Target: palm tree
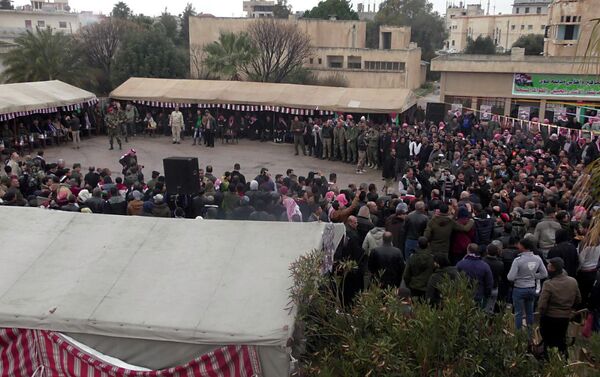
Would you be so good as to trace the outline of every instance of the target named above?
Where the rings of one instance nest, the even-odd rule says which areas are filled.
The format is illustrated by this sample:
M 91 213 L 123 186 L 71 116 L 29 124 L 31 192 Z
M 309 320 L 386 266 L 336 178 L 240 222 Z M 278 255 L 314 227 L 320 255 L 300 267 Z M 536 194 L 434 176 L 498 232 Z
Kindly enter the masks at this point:
M 15 39 L 16 48 L 9 51 L 4 62 L 7 67 L 4 73 L 5 78 L 7 82 L 20 82 L 54 80 L 59 80 L 79 85 L 84 76 L 84 67 L 81 60 L 82 55 L 76 51 L 74 41 L 71 36 L 61 33 L 54 33 L 51 28 L 38 29 L 34 32 L 29 30 L 24 34 Z
M 256 53 L 255 49 L 248 34 L 244 33 L 234 34 L 236 33 L 220 33 L 219 40 L 203 47 L 206 54 L 204 63 L 209 72 L 217 75 L 222 78 L 230 80 L 241 80 L 241 75 Z

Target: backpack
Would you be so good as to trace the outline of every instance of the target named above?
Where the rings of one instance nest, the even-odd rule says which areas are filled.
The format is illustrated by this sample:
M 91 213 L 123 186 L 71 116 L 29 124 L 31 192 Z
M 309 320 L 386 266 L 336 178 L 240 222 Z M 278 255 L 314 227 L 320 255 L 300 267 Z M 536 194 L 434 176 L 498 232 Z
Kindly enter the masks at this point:
M 521 218 L 515 218 L 512 222 L 512 228 L 510 236 L 513 239 L 520 240 L 524 237 L 527 232 L 527 228 L 526 225 Z

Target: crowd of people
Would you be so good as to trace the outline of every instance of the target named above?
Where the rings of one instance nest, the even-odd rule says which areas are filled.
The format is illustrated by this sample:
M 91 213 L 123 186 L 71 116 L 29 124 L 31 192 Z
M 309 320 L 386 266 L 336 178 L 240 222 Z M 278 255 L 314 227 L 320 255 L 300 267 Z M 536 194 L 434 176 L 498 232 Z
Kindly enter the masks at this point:
M 575 187 L 586 166 L 599 157 L 599 139 L 568 128 L 523 128 L 498 122 L 496 117 L 481 123 L 473 113 L 454 115 L 436 125 L 426 121 L 409 124 L 375 124 L 364 117 L 308 118 L 293 117 L 289 125 L 281 118 L 281 135 L 277 128 L 241 127 L 234 118 L 230 129 L 209 111 L 198 110 L 195 122 L 189 124 L 177 108 L 166 121 L 172 130 L 173 143 L 181 143 L 180 129 L 194 123 L 192 142 L 213 146 L 215 136 L 231 142 L 240 137 L 280 141 L 294 141 L 295 152 L 356 165 L 357 174 L 366 168 L 381 169 L 384 185 L 359 182 L 340 188 L 336 175 L 312 171 L 300 176 L 292 169 L 273 175 L 265 167 L 253 178 L 246 179 L 239 164 L 217 176 L 210 165 L 199 171 L 201 191 L 194 195 L 169 195 L 162 173 L 155 171 L 146 177 L 133 149 L 120 158 L 123 169 L 118 175 L 105 168 L 89 167 L 86 173 L 78 163 L 67 166 L 66 161 L 46 162 L 43 151 L 21 157 L 18 150 L 3 148 L 8 158 L 0 173 L 0 196 L 3 205 L 40 207 L 66 211 L 117 215 L 294 222 L 317 221 L 346 224 L 346 236 L 335 254 L 335 261 L 353 260 L 357 265 L 347 276 L 343 299 L 349 302 L 367 285 L 374 283 L 395 287 L 406 286 L 414 297 L 424 297 L 436 306 L 441 302 L 440 284 L 447 278 L 454 279 L 460 272 L 476 282 L 474 298 L 483 310 L 494 313 L 502 302 L 514 305 L 516 329 L 521 329 L 524 320 L 531 332 L 536 302 L 544 344 L 566 353 L 566 331 L 573 308 L 586 308 L 595 314 L 594 330 L 600 330 L 600 245 L 587 245 L 584 241 L 599 206 L 581 205 Z M 107 122 L 111 143 L 129 127 L 117 104 L 108 109 Z M 155 123 L 151 112 L 145 117 Z

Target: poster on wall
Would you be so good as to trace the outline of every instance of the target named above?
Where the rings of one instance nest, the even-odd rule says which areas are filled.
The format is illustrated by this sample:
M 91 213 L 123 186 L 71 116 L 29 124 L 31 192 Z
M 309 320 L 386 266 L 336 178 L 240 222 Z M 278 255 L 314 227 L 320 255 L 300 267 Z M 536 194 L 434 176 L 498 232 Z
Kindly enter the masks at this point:
M 480 119 L 483 121 L 489 121 L 491 118 L 492 106 L 490 105 L 480 105 Z
M 530 119 L 531 109 L 530 107 L 523 106 L 519 106 L 518 111 L 518 118 L 522 120 L 528 120 Z
M 563 75 L 541 74 L 514 73 L 512 94 L 516 96 L 532 96 L 543 97 L 547 96 L 558 97 L 597 98 L 600 96 L 600 78 L 588 75 Z

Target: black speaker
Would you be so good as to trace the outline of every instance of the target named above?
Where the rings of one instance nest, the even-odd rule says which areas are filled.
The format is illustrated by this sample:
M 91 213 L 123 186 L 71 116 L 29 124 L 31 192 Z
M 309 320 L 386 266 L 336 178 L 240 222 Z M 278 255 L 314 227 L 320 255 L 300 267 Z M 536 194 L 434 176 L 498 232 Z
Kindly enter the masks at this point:
M 198 158 L 190 157 L 172 157 L 163 159 L 164 170 L 165 174 L 166 187 L 168 194 L 182 194 L 191 195 L 199 193 L 200 189 L 200 184 L 198 176 L 199 165 Z
M 446 105 L 443 103 L 427 103 L 426 112 L 426 117 L 428 121 L 434 122 L 436 125 L 443 121 L 445 116 L 446 110 Z

